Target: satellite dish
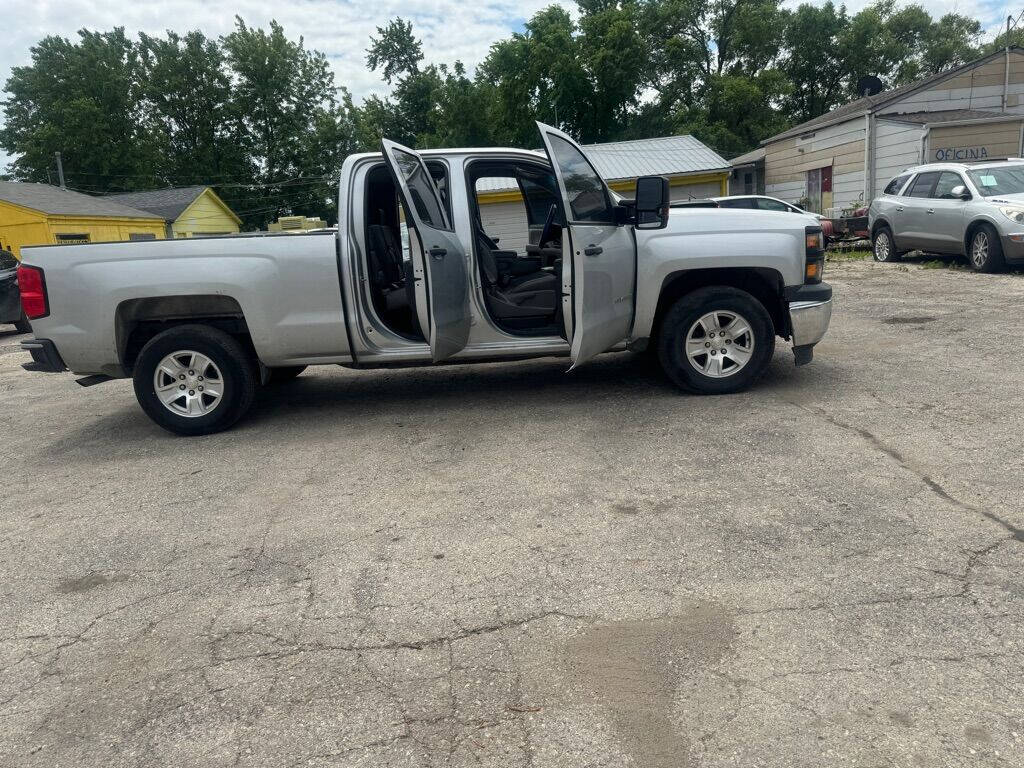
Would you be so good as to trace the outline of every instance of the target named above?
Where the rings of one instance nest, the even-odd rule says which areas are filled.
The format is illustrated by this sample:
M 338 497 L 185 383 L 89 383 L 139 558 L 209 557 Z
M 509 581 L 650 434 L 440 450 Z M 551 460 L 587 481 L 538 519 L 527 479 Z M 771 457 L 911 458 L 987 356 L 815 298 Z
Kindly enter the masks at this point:
M 867 75 L 859 78 L 857 82 L 857 91 L 860 96 L 871 96 L 881 92 L 884 87 L 882 82 L 878 77 L 871 75 Z

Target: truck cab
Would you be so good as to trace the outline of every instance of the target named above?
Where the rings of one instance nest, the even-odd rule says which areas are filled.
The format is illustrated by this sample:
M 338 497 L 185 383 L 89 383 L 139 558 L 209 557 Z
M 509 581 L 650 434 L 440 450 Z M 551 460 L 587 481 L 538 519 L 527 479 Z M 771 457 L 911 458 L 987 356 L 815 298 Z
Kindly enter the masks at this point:
M 349 156 L 340 171 L 337 232 L 75 246 L 28 249 L 20 275 L 36 337 L 24 344 L 33 354 L 32 370 L 86 373 L 87 383 L 132 376 L 141 406 L 158 424 L 178 433 L 199 434 L 226 428 L 246 410 L 256 386 L 292 376 L 311 364 L 337 364 L 365 368 L 567 355 L 574 369 L 602 352 L 627 348 L 655 353 L 669 378 L 682 389 L 700 394 L 724 394 L 748 387 L 767 368 L 777 336 L 792 340 L 796 364 L 807 363 L 831 316 L 831 288 L 821 281 L 825 244 L 814 219 L 752 210 L 673 209 L 670 216 L 668 180 L 641 176 L 633 200 L 612 193 L 576 141 L 555 128 L 538 123 L 545 152 L 496 148 L 417 151 L 385 139 L 380 152 Z M 485 202 L 496 192 L 512 212 L 497 225 Z

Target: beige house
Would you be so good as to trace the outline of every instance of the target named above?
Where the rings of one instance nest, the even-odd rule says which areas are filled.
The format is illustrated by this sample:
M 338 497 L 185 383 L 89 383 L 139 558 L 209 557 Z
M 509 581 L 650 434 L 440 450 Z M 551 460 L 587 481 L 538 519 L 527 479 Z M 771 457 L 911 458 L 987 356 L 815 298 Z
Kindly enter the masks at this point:
M 1024 49 L 1011 48 L 929 77 L 909 85 L 861 98 L 762 142 L 764 193 L 793 202 L 805 200 L 809 209 L 838 216 L 839 210 L 870 202 L 898 172 L 918 163 L 947 161 L 952 162 L 1021 156 L 1024 139 Z

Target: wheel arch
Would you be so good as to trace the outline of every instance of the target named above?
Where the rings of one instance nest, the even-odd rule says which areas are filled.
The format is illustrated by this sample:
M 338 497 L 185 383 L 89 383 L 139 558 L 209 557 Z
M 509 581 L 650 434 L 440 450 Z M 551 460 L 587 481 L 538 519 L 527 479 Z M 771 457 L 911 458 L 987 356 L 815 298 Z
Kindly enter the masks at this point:
M 151 338 L 172 327 L 197 323 L 213 327 L 232 335 L 255 357 L 255 352 L 242 308 L 235 298 L 221 294 L 201 294 L 148 297 L 125 300 L 118 305 L 115 314 L 115 335 L 120 363 L 126 372 L 130 374 L 139 352 Z
M 776 334 L 788 338 L 791 332 L 784 296 L 784 279 L 781 273 L 775 269 L 763 267 L 725 267 L 675 271 L 665 276 L 661 287 L 649 343 L 655 344 L 664 318 L 668 311 L 680 298 L 701 288 L 716 285 L 729 286 L 749 293 L 765 307 L 771 318 Z
M 998 229 L 993 221 L 985 217 L 978 217 L 971 221 L 965 229 L 962 245 L 963 251 L 962 255 L 969 256 L 970 252 L 970 243 L 975 234 L 980 227 L 987 225 L 995 230 L 997 237 L 999 233 Z
M 892 226 L 885 217 L 878 217 L 872 224 L 870 233 L 872 238 L 873 239 L 878 230 L 883 227 L 887 228 L 892 233 Z

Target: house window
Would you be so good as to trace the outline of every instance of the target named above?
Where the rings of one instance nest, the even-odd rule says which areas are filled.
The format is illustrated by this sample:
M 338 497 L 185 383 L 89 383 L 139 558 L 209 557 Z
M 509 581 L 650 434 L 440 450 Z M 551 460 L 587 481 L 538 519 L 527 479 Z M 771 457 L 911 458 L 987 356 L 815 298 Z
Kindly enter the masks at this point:
M 129 241 L 140 241 L 155 240 L 156 238 L 156 234 L 149 232 L 145 232 L 141 233 L 129 233 Z
M 90 243 L 90 235 L 87 233 L 57 233 L 55 237 L 57 244 L 75 244 Z
M 754 194 L 753 181 L 753 174 L 749 172 L 744 174 L 743 189 L 744 187 L 744 194 Z

